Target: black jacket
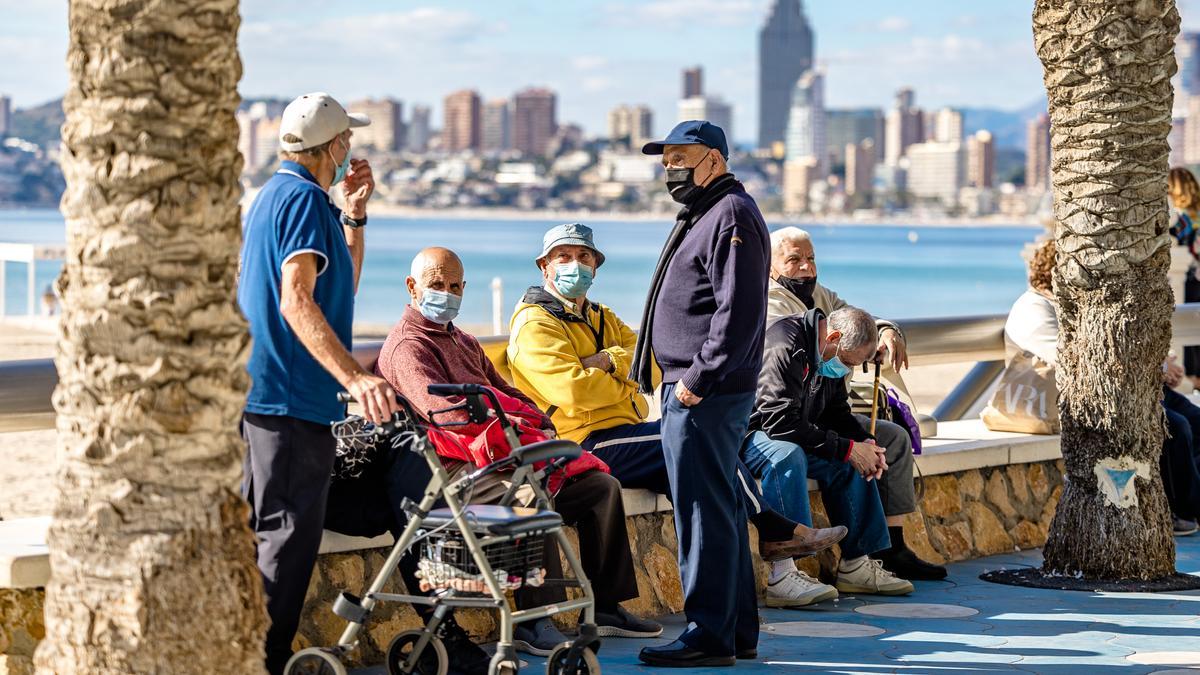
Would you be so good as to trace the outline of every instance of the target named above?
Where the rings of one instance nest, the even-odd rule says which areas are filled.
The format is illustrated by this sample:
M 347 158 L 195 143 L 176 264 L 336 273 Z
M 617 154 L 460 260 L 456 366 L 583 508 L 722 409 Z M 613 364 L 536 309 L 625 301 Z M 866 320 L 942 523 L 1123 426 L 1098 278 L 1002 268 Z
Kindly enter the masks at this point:
M 831 379 L 819 375 L 817 346 L 819 322 L 826 317 L 820 309 L 812 309 L 806 313 L 783 317 L 767 326 L 763 362 L 758 381 L 755 408 L 750 419 L 750 431 L 764 431 L 771 439 L 795 443 L 811 454 L 835 461 L 847 461 L 852 441 L 863 441 L 871 438 L 851 412 L 846 384 L 843 378 Z

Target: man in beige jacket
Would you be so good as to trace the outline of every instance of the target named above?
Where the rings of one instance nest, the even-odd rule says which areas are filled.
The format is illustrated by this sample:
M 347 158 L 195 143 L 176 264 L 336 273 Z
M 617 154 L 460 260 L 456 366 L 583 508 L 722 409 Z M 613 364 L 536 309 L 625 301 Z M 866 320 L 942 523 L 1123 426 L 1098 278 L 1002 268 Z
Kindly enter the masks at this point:
M 887 522 L 892 547 L 875 555 L 886 570 L 904 579 L 915 580 L 942 579 L 946 573 L 945 568 L 927 563 L 916 556 L 903 541 L 903 516 L 916 510 L 911 440 L 906 429 L 887 420 L 878 420 L 875 435 L 876 444 L 884 447 L 888 469 L 878 483 L 879 492 Z M 786 227 L 771 233 L 771 264 L 769 274 L 767 320 L 768 324 L 782 317 L 804 313 L 813 308 L 819 308 L 828 315 L 849 305 L 837 293 L 818 284 L 815 252 L 809 233 L 795 227 Z M 896 323 L 877 319 L 879 356 L 888 359 L 896 371 L 908 365 L 904 336 Z M 788 518 L 796 518 L 784 504 L 771 504 Z M 866 416 L 857 415 L 864 427 L 870 424 Z M 746 462 L 753 471 L 758 464 Z

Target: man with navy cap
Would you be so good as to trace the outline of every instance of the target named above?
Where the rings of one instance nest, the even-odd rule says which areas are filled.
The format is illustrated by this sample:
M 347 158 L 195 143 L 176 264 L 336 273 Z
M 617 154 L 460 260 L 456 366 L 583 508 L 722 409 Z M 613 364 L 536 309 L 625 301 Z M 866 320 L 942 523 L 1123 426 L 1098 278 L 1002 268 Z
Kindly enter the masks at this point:
M 271 625 L 266 636 L 267 669 L 272 674 L 284 672 L 320 543 L 335 447 L 329 424 L 345 416 L 336 394 L 345 389 L 362 403 L 367 417 L 378 424 L 399 409 L 388 382 L 364 370 L 350 355 L 353 305 L 363 257 L 366 205 L 375 185 L 368 163 L 350 158 L 351 128 L 369 125 L 367 116 L 350 114 L 327 93 L 301 95 L 286 107 L 280 125 L 281 166 L 262 188 L 246 215 L 238 298 L 253 339 L 247 368 L 252 382 L 242 421 L 242 434 L 248 445 L 241 490 L 251 506 L 251 524 L 258 536 L 257 561 L 264 582 Z M 327 191 L 337 184 L 346 210 L 334 206 Z
M 762 358 L 766 310 L 766 280 L 770 261 L 769 234 L 757 204 L 728 170 L 728 146 L 723 130 L 707 121 L 685 121 L 676 126 L 665 140 L 645 144 L 643 154 L 662 155 L 667 187 L 673 199 L 683 205 L 658 262 L 645 307 L 631 375 L 645 393 L 653 390 L 653 363 L 662 370 L 662 443 L 670 480 L 688 627 L 671 645 L 643 648 L 639 659 L 654 666 L 733 666 L 737 658 L 756 659 L 759 619 L 743 501 L 739 499 L 736 472 L 740 446 L 746 434 Z

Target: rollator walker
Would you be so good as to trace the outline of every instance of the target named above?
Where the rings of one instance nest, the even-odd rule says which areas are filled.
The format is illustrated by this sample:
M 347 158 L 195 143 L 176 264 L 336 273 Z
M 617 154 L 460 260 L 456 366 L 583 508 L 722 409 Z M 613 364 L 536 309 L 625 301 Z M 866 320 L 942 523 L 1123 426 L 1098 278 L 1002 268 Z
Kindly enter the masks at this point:
M 547 660 L 547 674 L 600 674 L 593 591 L 576 554 L 564 534 L 562 516 L 553 510 L 544 482 L 547 476 L 583 452 L 577 444 L 563 440 L 550 440 L 523 446 L 493 391 L 478 385 L 435 384 L 428 387 L 429 393 L 440 396 L 463 396 L 464 402 L 428 414 L 429 426 L 440 428 L 499 421 L 512 453 L 453 482 L 439 459 L 424 423 L 406 399 L 398 398 L 403 411 L 387 423 L 376 427 L 353 415 L 333 426 L 335 435 L 389 443 L 394 447 L 423 455 L 433 475 L 419 504 L 406 499 L 403 507 L 410 517 L 379 572 L 361 597 L 343 591 L 333 604 L 333 612 L 348 622 L 336 646 L 308 648 L 296 653 L 285 666 L 286 675 L 346 675 L 342 659 L 357 645 L 358 636 L 380 602 L 400 602 L 433 607 L 433 613 L 423 629 L 405 631 L 393 637 L 385 657 L 389 674 L 447 675 L 450 657 L 436 631 L 449 612 L 457 608 L 496 609 L 500 617 L 499 641 L 489 667 L 490 675 L 515 675 L 520 662 L 513 644 L 515 624 L 582 609 L 578 637 L 555 648 Z M 581 598 L 518 611 L 511 609 L 507 594 L 521 586 L 578 587 Z M 419 543 L 418 578 L 430 595 L 395 594 L 382 592 L 406 552 Z M 475 483 L 486 475 L 512 469 L 511 484 L 499 505 L 468 505 Z M 566 559 L 574 579 L 545 579 L 543 566 L 544 539 L 553 535 Z M 511 506 L 519 487 L 529 485 L 535 496 L 535 508 Z M 468 422 L 437 424 L 438 415 L 466 410 Z M 342 393 L 338 400 L 350 402 L 349 394 Z M 447 506 L 434 509 L 439 499 Z M 539 471 L 533 466 L 546 463 Z

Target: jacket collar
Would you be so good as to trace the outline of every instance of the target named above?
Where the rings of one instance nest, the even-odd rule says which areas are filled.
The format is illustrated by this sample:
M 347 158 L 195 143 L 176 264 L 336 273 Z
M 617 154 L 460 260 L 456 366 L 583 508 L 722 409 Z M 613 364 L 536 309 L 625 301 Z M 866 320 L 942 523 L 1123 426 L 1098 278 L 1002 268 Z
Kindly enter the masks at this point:
M 543 287 L 539 286 L 532 286 L 526 292 L 522 299 L 523 303 L 539 306 L 556 318 L 565 322 L 577 322 L 588 323 L 586 315 L 591 310 L 598 309 L 597 305 L 590 301 L 585 301 L 583 315 L 579 314 L 566 306 L 563 300 Z
M 814 308 L 807 311 L 803 316 L 803 326 L 805 331 L 811 336 L 812 342 L 812 347 L 809 351 L 808 363 L 811 368 L 815 369 L 818 365 L 820 357 L 820 322 L 826 318 L 825 312 L 818 308 Z

